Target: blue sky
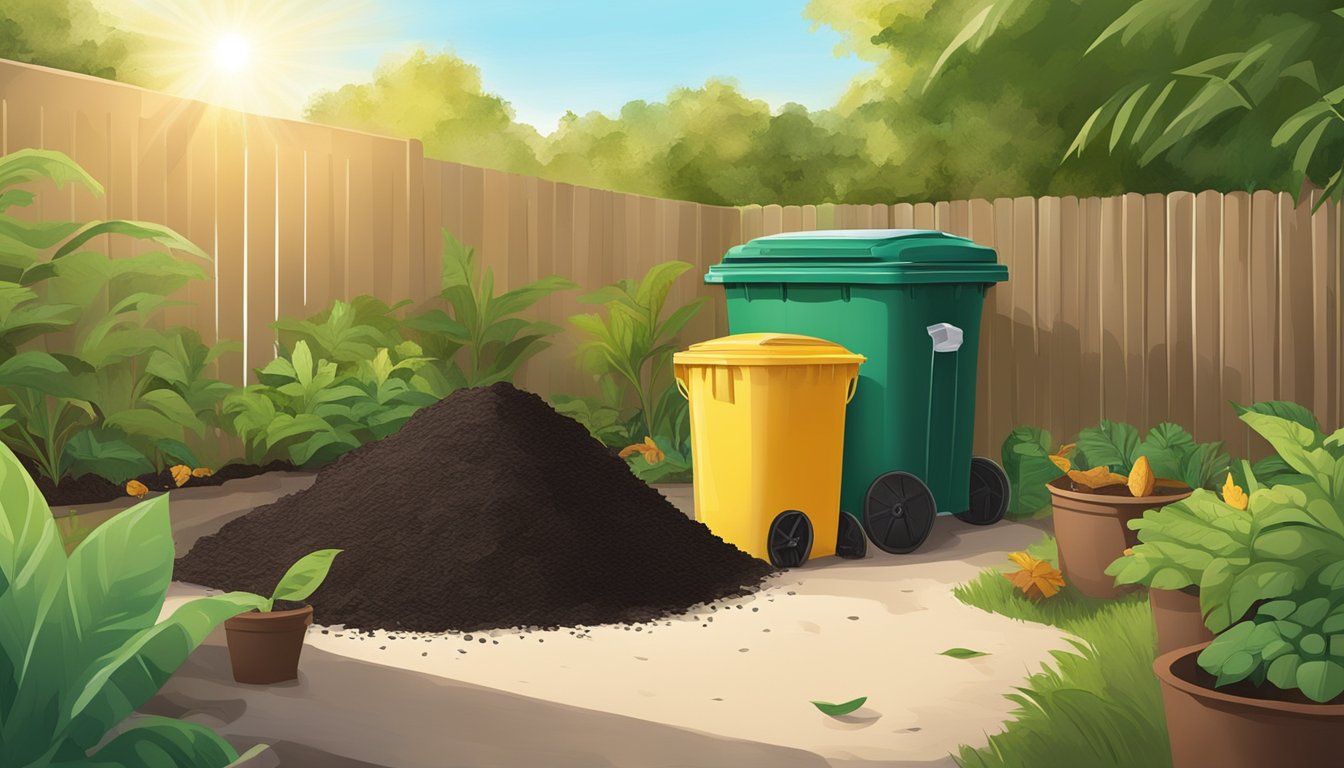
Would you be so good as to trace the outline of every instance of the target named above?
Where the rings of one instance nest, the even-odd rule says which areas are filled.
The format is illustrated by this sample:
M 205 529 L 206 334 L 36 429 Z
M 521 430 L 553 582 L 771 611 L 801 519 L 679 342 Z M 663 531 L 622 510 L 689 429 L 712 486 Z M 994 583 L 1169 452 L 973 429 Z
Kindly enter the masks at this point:
M 380 15 L 396 45 L 420 44 L 432 50 L 448 49 L 480 68 L 485 88 L 510 100 L 521 121 L 532 123 L 545 133 L 551 131 L 565 110 L 613 112 L 632 99 L 659 100 L 677 86 L 698 86 L 711 77 L 732 77 L 748 96 L 764 99 L 776 107 L 790 100 L 815 108 L 831 106 L 852 78 L 870 66 L 852 57 L 836 58 L 832 51 L 840 36 L 826 26 L 810 32 L 810 22 L 801 15 L 807 0 L 569 0 L 376 0 Z M 374 49 L 352 51 L 343 65 L 370 73 L 380 57 Z

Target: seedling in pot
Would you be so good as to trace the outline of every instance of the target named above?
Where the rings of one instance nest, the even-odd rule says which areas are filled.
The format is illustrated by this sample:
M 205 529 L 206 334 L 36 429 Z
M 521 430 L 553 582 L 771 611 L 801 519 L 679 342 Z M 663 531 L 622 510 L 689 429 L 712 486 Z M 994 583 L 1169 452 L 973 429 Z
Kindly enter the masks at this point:
M 227 641 L 235 680 L 240 683 L 267 684 L 296 680 L 298 676 L 298 664 L 307 628 L 312 622 L 313 608 L 307 605 L 293 610 L 273 611 L 276 601 L 303 601 L 310 597 L 323 582 L 328 574 L 334 557 L 343 550 L 326 548 L 312 553 L 295 562 L 279 581 L 269 598 L 244 592 L 243 594 L 256 600 L 257 610 L 236 616 L 225 623 Z

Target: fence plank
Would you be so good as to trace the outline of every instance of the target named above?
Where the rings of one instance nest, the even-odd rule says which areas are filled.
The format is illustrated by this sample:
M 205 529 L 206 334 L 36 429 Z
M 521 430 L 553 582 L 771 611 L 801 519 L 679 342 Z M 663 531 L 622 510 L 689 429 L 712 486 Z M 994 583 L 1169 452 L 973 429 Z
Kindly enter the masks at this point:
M 217 281 L 216 304 L 218 311 L 217 331 L 220 338 L 244 343 L 244 274 L 243 269 L 245 254 L 245 173 L 246 161 L 243 119 L 238 115 L 225 113 L 217 124 L 216 148 L 218 185 L 216 198 L 217 250 L 215 254 Z M 221 379 L 236 384 L 245 383 L 251 373 L 245 368 L 243 352 L 231 352 L 219 357 Z
M 1128 411 L 1128 401 L 1125 390 L 1127 380 L 1124 347 L 1125 315 L 1124 274 L 1125 261 L 1124 242 L 1124 203 L 1121 197 L 1108 197 L 1100 200 L 1098 252 L 1098 298 L 1101 321 L 1099 347 L 1100 358 L 1101 414 L 1108 418 L 1123 419 Z
M 1145 287 L 1146 305 L 1145 330 L 1145 374 L 1144 411 L 1146 424 L 1155 424 L 1169 419 L 1169 353 L 1166 307 L 1169 300 L 1167 273 L 1167 231 L 1166 198 L 1158 193 L 1144 196 L 1144 262 L 1147 279 Z
M 1190 429 L 1194 422 L 1195 385 L 1194 378 L 1194 329 L 1191 304 L 1193 296 L 1194 244 L 1194 195 L 1187 193 L 1176 193 L 1168 197 L 1168 253 L 1167 276 L 1168 285 L 1167 328 L 1169 371 L 1169 419 Z
M 1312 324 L 1312 271 L 1309 200 L 1298 206 L 1286 192 L 1278 195 L 1279 212 L 1279 306 L 1280 314 L 1278 343 L 1279 359 L 1279 397 L 1311 407 L 1313 383 L 1310 368 L 1312 364 L 1312 336 L 1316 334 Z
M 276 146 L 271 138 L 269 122 L 261 118 L 249 117 L 245 122 L 245 138 L 247 154 L 246 177 L 246 226 L 243 292 L 244 320 L 244 364 L 249 371 L 262 367 L 274 356 L 275 335 L 270 326 L 275 318 L 276 287 L 275 282 L 276 254 Z
M 1312 374 L 1313 388 L 1313 399 L 1310 406 L 1322 422 L 1333 427 L 1342 426 L 1335 405 L 1339 384 L 1331 388 L 1331 373 L 1339 370 L 1340 340 L 1335 319 L 1340 298 L 1334 288 L 1338 283 L 1339 261 L 1338 240 L 1330 235 L 1338 229 L 1337 206 L 1327 204 L 1319 208 L 1311 217 L 1309 250 L 1313 265 L 1312 289 L 1312 356 L 1308 367 Z M 1314 192 L 1306 205 L 1315 206 L 1320 200 L 1320 191 Z
M 1251 231 L 1251 196 L 1243 192 L 1235 192 L 1224 196 L 1222 216 L 1222 300 L 1220 306 L 1220 323 L 1222 334 L 1221 409 L 1222 415 L 1218 433 L 1234 458 L 1248 456 L 1250 448 L 1249 431 L 1226 401 L 1231 400 L 1241 403 L 1251 403 L 1250 378 L 1252 366 L 1251 336 L 1253 331 L 1251 321 L 1252 314 L 1250 241 Z
M 1123 242 L 1122 246 L 1123 298 L 1124 403 L 1123 411 L 1126 422 L 1149 427 L 1144 410 L 1146 343 L 1144 330 L 1145 308 L 1144 197 L 1131 193 L 1123 196 Z
M 1080 295 L 1080 338 L 1081 364 L 1079 393 L 1080 427 L 1092 426 L 1107 415 L 1103 407 L 1101 357 L 1103 344 L 1102 303 L 1102 277 L 1100 261 L 1101 223 L 1101 199 L 1089 198 L 1080 201 L 1079 252 L 1081 259 L 1078 288 Z

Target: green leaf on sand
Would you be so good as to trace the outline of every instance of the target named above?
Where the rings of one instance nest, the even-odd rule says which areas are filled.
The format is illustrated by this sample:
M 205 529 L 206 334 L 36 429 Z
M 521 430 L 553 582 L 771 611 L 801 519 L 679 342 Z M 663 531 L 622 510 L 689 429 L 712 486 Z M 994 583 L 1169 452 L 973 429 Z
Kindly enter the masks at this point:
M 867 697 L 863 696 L 844 703 L 837 704 L 819 701 L 810 702 L 815 706 L 823 713 L 829 716 L 836 717 L 847 715 L 855 711 L 866 703 Z
M 938 654 L 958 659 L 967 659 L 989 655 L 988 653 L 960 647 L 955 647 L 944 651 Z

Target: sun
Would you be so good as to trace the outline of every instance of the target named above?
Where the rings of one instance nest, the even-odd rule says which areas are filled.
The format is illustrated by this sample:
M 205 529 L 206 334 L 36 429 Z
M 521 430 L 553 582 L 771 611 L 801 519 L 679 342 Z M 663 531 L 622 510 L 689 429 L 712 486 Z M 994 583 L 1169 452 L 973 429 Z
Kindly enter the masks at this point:
M 238 110 L 272 116 L 298 117 L 314 91 L 366 78 L 368 74 L 349 65 L 362 52 L 390 48 L 395 30 L 371 0 L 156 0 L 100 0 L 112 23 L 145 39 L 144 49 L 131 52 L 131 62 L 141 83 L 169 93 Z
M 247 69 L 250 63 L 251 43 L 247 38 L 239 34 L 230 33 L 222 36 L 216 41 L 213 50 L 213 59 L 215 66 L 227 72 L 237 73 Z

